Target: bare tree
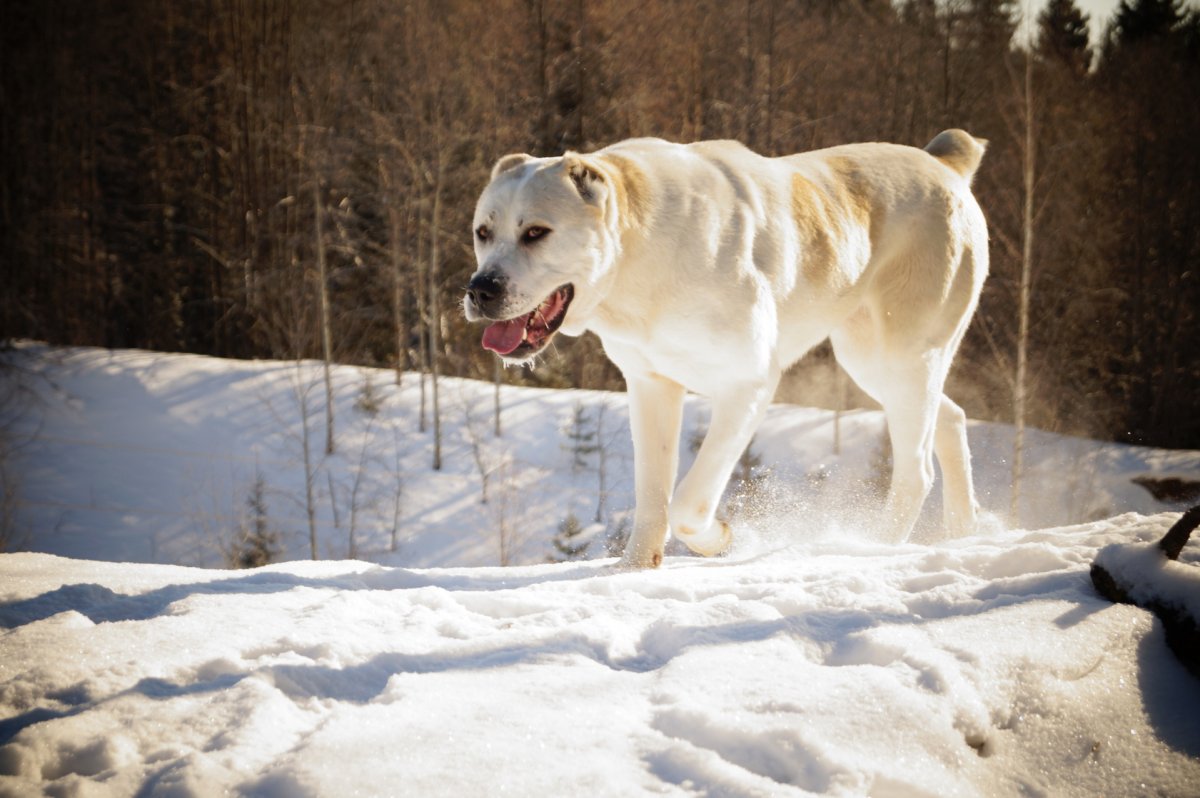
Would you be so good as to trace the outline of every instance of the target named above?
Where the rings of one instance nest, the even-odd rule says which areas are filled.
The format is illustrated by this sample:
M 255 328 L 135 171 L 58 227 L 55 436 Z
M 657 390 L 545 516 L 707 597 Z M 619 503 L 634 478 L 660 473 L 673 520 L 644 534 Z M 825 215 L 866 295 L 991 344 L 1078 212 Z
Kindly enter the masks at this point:
M 401 442 L 399 430 L 394 424 L 391 428 L 393 445 L 392 449 L 391 480 L 392 478 L 391 505 L 392 510 L 390 519 L 389 538 L 390 542 L 389 550 L 394 553 L 399 549 L 399 538 L 402 516 L 405 485 L 403 458 L 404 451 Z
M 1128 0 L 1116 12 L 1097 54 L 1088 49 L 1086 18 L 1072 0 L 1048 0 L 1039 46 L 1012 37 L 1011 0 L 913 0 L 892 4 L 771 0 L 650 4 L 634 0 L 358 1 L 348 8 L 322 3 L 106 4 L 69 9 L 53 0 L 4 8 L 7 68 L 0 72 L 0 138 L 14 155 L 0 165 L 0 336 L 248 357 L 317 358 L 422 371 L 422 425 L 442 434 L 432 375 L 496 379 L 495 363 L 451 304 L 473 265 L 467 234 L 472 204 L 497 156 L 518 149 L 548 155 L 644 134 L 688 140 L 737 136 L 772 155 L 865 138 L 921 145 L 944 126 L 959 125 L 995 142 L 974 186 L 995 232 L 993 270 L 953 378 L 971 416 L 1171 446 L 1200 445 L 1200 424 L 1189 400 L 1200 388 L 1200 367 L 1186 353 L 1200 326 L 1193 266 L 1200 254 L 1200 158 L 1196 146 L 1199 12 L 1168 0 Z M 545 357 L 536 372 L 506 371 L 510 383 L 619 389 L 620 374 L 599 364 L 599 344 L 587 336 Z M 299 313 L 314 334 L 282 341 L 277 328 L 284 313 Z M 1032 83 L 1006 82 L 1005 60 L 1032 70 Z M 280 288 L 296 283 L 307 287 L 305 308 Z M 335 418 L 326 418 L 325 449 L 337 446 Z M 326 382 L 326 413 L 334 412 L 332 378 Z M 1020 116 L 1025 96 L 1036 115 Z
M 613 432 L 605 429 L 605 421 L 607 416 L 608 402 L 602 397 L 597 406 L 596 417 L 597 463 L 597 499 L 596 508 L 593 520 L 597 523 L 603 523 L 608 496 L 608 469 L 609 447 L 611 446 Z
M 310 422 L 310 393 L 313 382 L 305 380 L 304 371 L 305 367 L 302 361 L 296 360 L 292 385 L 294 398 L 299 412 L 299 432 L 296 438 L 300 445 L 304 475 L 304 509 L 308 528 L 311 560 L 318 560 L 317 512 L 314 485 L 319 464 L 314 455 L 312 448 Z
M 313 175 L 314 236 L 317 268 L 317 287 L 321 334 L 326 427 L 325 444 L 325 454 L 332 454 L 335 450 L 334 417 L 334 398 L 331 375 L 332 347 L 332 338 L 328 284 L 328 275 L 323 225 L 324 207 L 319 176 Z
M 500 565 L 505 567 L 514 564 L 516 555 L 519 550 L 522 537 L 520 533 L 521 526 L 516 517 L 517 511 L 517 490 L 514 482 L 515 468 L 510 456 L 506 455 L 497 466 L 496 471 L 499 483 L 496 499 L 489 506 L 496 532 L 498 548 L 498 560 Z
M 288 353 L 291 361 L 287 370 L 291 401 L 289 407 L 278 407 L 268 396 L 262 399 L 285 441 L 296 447 L 301 460 L 304 480 L 302 506 L 306 520 L 311 558 L 318 559 L 317 491 L 316 482 L 322 463 L 320 443 L 314 444 L 313 415 L 318 412 L 313 395 L 322 380 L 321 373 L 312 369 L 312 361 L 306 360 L 303 353 L 314 347 L 312 294 L 302 280 L 293 279 L 292 270 L 264 276 L 263 287 L 273 300 L 263 308 L 271 311 L 263 317 L 264 333 L 277 351 Z
M 429 234 L 430 252 L 428 273 L 429 285 L 428 291 L 429 303 L 429 339 L 433 432 L 433 451 L 432 468 L 439 471 L 442 466 L 442 450 L 441 415 L 439 401 L 439 377 L 441 365 L 441 315 L 439 273 L 442 198 L 445 170 L 443 153 L 439 148 L 436 163 Z
M 1034 86 L 1034 59 L 1031 52 L 1024 56 L 1023 87 L 1018 111 L 1022 122 L 1022 144 L 1021 148 L 1023 191 L 1021 233 L 1021 263 L 1018 293 L 1018 314 L 1016 368 L 1014 380 L 1013 413 L 1015 429 L 1012 474 L 1010 517 L 1014 523 L 1020 523 L 1020 497 L 1024 463 L 1028 373 L 1029 329 L 1031 288 L 1033 270 L 1034 218 L 1034 196 L 1036 181 L 1036 140 Z
M 493 430 L 494 437 L 498 438 L 502 435 L 501 412 L 501 390 L 503 366 L 502 361 L 498 358 L 494 358 L 493 373 L 493 415 L 494 419 Z
M 350 502 L 350 514 L 348 532 L 348 557 L 356 560 L 359 554 L 356 535 L 360 511 L 362 507 L 362 490 L 364 482 L 364 476 L 368 470 L 368 455 L 373 439 L 373 432 L 376 418 L 372 417 L 368 423 L 363 435 L 351 485 Z
M 504 454 L 498 455 L 489 449 L 484 430 L 487 424 L 479 419 L 473 408 L 473 400 L 468 396 L 469 386 L 465 383 L 459 383 L 458 397 L 464 420 L 463 429 L 467 437 L 473 460 L 481 480 L 481 489 L 480 504 L 487 504 L 489 497 L 489 484 L 493 475 L 505 460 Z

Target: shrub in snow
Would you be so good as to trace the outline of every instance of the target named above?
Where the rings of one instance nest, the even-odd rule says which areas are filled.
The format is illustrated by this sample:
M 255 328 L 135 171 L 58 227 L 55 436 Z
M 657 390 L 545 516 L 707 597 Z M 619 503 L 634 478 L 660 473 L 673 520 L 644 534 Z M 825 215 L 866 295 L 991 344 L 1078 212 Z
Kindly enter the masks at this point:
M 727 492 L 729 496 L 726 512 L 730 520 L 738 520 L 753 516 L 756 512 L 760 512 L 766 499 L 766 487 L 769 470 L 763 463 L 761 455 L 756 453 L 753 448 L 756 441 L 752 440 L 741 455 L 731 476 Z
M 266 501 L 266 483 L 262 474 L 258 473 L 247 497 L 247 515 L 240 524 L 233 541 L 226 553 L 226 561 L 229 566 L 235 568 L 254 568 L 269 564 L 277 559 L 282 552 L 280 534 L 270 526 Z
M 604 543 L 607 556 L 618 557 L 623 553 L 632 530 L 632 525 L 628 514 L 620 514 L 611 520 L 605 532 Z
M 382 408 L 383 398 L 374 384 L 371 371 L 361 370 L 363 375 L 359 391 L 354 403 L 356 410 L 372 418 L 376 417 Z
M 570 442 L 568 449 L 572 455 L 572 473 L 579 473 L 590 466 L 590 456 L 599 451 L 596 425 L 581 402 L 577 402 L 574 406 L 571 418 L 565 431 L 566 436 Z
M 585 530 L 576 515 L 572 512 L 558 525 L 558 532 L 552 541 L 555 551 L 548 559 L 551 562 L 563 562 L 584 559 L 591 538 L 584 535 Z

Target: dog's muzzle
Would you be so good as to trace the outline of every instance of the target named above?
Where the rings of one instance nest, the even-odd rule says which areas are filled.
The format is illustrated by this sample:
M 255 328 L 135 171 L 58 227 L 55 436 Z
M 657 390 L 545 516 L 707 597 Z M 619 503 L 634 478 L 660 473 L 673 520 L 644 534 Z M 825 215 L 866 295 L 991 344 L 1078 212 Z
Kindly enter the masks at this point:
M 564 321 L 568 309 L 574 297 L 574 286 L 570 284 L 561 285 L 530 311 L 514 316 L 509 316 L 500 310 L 508 298 L 503 279 L 489 274 L 475 276 L 469 284 L 465 303 L 469 320 L 486 320 L 491 322 L 485 330 L 481 342 L 483 347 L 499 355 L 509 362 L 525 362 L 546 347 Z
M 477 273 L 470 281 L 467 288 L 467 297 L 469 305 L 480 317 L 494 319 L 501 317 L 500 308 L 504 302 L 507 291 L 505 278 L 493 272 Z

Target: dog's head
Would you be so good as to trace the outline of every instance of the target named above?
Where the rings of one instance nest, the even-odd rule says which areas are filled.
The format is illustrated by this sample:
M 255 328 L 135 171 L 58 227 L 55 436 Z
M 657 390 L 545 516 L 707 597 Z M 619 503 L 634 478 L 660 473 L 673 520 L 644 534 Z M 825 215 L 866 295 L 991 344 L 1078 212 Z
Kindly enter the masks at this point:
M 611 178 L 597 159 L 569 153 L 559 158 L 536 158 L 526 155 L 508 155 L 496 162 L 490 182 L 477 203 L 473 225 L 474 247 L 478 265 L 467 289 L 463 304 L 468 320 L 491 322 L 483 334 L 482 345 L 512 363 L 526 362 L 543 350 L 558 331 L 577 336 L 586 330 L 591 314 L 606 294 L 618 246 Z

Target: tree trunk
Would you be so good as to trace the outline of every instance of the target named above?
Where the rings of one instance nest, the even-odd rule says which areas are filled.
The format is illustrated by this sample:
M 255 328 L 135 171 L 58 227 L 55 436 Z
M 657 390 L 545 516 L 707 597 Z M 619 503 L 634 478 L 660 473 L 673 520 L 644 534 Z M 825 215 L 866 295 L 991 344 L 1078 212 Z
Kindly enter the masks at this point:
M 501 403 L 500 398 L 501 384 L 501 380 L 503 365 L 499 357 L 493 358 L 494 365 L 493 372 L 494 394 L 493 398 L 494 410 L 494 437 L 498 438 L 502 436 L 501 415 Z
M 432 466 L 434 470 L 440 470 L 442 465 L 441 450 L 441 434 L 438 381 L 440 366 L 440 329 L 441 319 L 438 283 L 440 248 L 439 244 L 441 209 L 441 201 L 444 179 L 444 154 L 439 150 L 437 164 L 430 224 L 430 240 L 429 283 L 428 287 L 430 316 L 429 321 L 429 339 L 433 430 L 434 437 Z
M 1018 325 L 1016 371 L 1014 383 L 1014 424 L 1015 428 L 1010 515 L 1011 524 L 1020 524 L 1020 501 L 1025 441 L 1029 331 L 1029 319 L 1034 231 L 1035 140 L 1033 97 L 1033 57 L 1026 53 L 1024 77 L 1024 142 L 1022 156 L 1023 179 L 1022 258 L 1018 302 Z
M 429 327 L 429 305 L 427 297 L 427 288 L 430 283 L 426 274 L 427 270 L 424 251 L 425 239 L 421 229 L 424 218 L 424 201 L 418 204 L 416 229 L 417 247 L 416 259 L 417 269 L 416 277 L 418 322 L 418 358 L 420 367 L 419 388 L 419 406 L 418 431 L 424 433 L 427 428 L 427 375 L 429 371 L 430 356 L 427 331 Z
M 389 253 L 392 276 L 392 305 L 394 332 L 395 358 L 395 385 L 401 386 L 404 372 L 408 366 L 407 332 L 408 328 L 406 307 L 405 309 L 403 262 L 401 246 L 402 234 L 402 216 L 397 205 L 398 193 L 393 186 L 390 173 L 381 157 L 379 164 L 381 183 L 387 192 L 386 201 L 390 235 L 389 246 Z
M 326 255 L 323 231 L 323 209 L 319 177 L 314 176 L 313 188 L 314 208 L 315 247 L 318 270 L 318 289 L 322 344 L 322 351 L 326 405 L 326 429 L 325 454 L 332 454 L 335 448 L 334 437 L 334 400 L 331 377 L 331 356 L 332 342 L 327 277 Z
M 577 105 L 576 112 L 576 146 L 581 150 L 587 149 L 587 142 L 585 138 L 585 112 L 588 106 L 587 96 L 586 73 L 588 64 L 587 57 L 587 20 L 584 0 L 577 0 L 578 48 L 576 55 L 578 62 L 576 73 Z
M 316 510 L 313 487 L 313 483 L 315 476 L 311 453 L 308 405 L 308 393 L 304 385 L 304 367 L 302 361 L 296 360 L 296 389 L 301 418 L 301 441 L 305 480 L 305 502 L 306 518 L 309 532 L 311 560 L 319 560 L 318 551 L 316 520 Z
M 602 400 L 598 407 L 596 427 L 596 440 L 598 459 L 597 463 L 598 473 L 598 492 L 597 505 L 594 517 L 594 523 L 601 523 L 603 519 L 607 496 L 607 441 L 605 437 L 604 422 L 608 402 Z

